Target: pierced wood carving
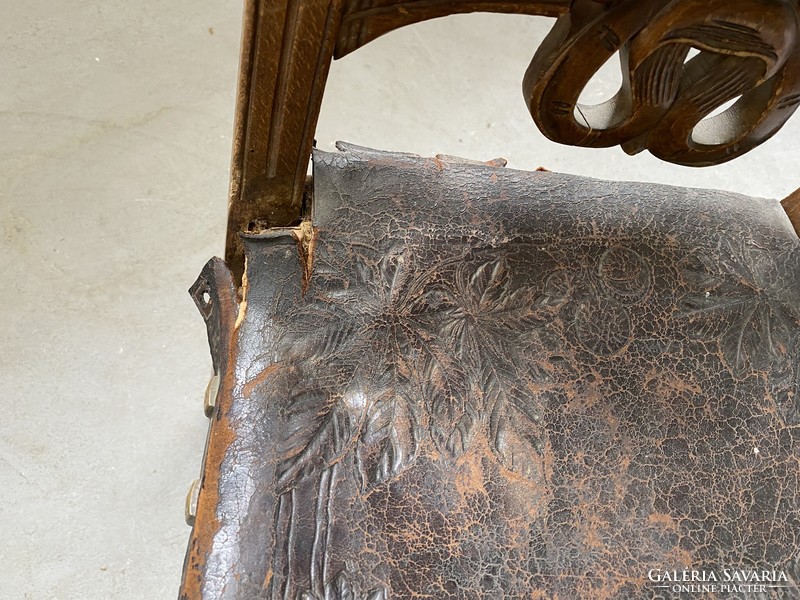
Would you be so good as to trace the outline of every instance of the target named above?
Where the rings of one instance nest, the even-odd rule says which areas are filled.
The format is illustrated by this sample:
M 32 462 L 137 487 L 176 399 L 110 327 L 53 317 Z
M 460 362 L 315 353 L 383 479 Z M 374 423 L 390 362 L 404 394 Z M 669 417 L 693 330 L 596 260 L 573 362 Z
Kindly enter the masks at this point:
M 600 147 L 620 145 L 631 154 L 647 149 L 662 160 L 694 166 L 718 164 L 743 155 L 775 134 L 800 105 L 800 61 L 797 4 L 794 0 L 540 0 L 536 1 L 472 0 L 249 0 L 246 6 L 232 176 L 226 258 L 238 282 L 243 269 L 242 247 L 238 234 L 254 227 L 291 225 L 300 220 L 308 160 L 329 67 L 333 57 L 344 56 L 389 31 L 424 20 L 456 13 L 491 11 L 559 17 L 554 27 L 535 55 L 524 77 L 523 92 L 533 117 L 542 132 L 554 141 L 570 145 Z M 598 106 L 581 106 L 577 98 L 599 68 L 618 51 L 622 61 L 623 85 L 616 97 Z M 715 109 L 738 97 L 735 103 L 721 114 L 707 118 Z M 694 47 L 702 52 L 687 62 L 688 51 Z
M 537 125 L 548 137 L 562 143 L 594 147 L 620 145 L 631 154 L 646 149 L 665 161 L 694 166 L 717 164 L 742 155 L 769 138 L 792 115 L 800 101 L 800 57 L 797 46 L 797 3 L 789 0 L 713 0 L 706 2 L 632 0 L 602 4 L 591 0 L 575 0 L 569 13 L 561 17 L 539 50 L 525 76 L 524 89 Z M 578 105 L 579 95 L 592 76 L 617 51 L 621 55 L 624 85 L 615 97 L 600 106 Z M 717 116 L 706 119 L 716 109 L 739 97 L 735 104 Z M 700 49 L 700 54 L 685 62 L 690 48 Z

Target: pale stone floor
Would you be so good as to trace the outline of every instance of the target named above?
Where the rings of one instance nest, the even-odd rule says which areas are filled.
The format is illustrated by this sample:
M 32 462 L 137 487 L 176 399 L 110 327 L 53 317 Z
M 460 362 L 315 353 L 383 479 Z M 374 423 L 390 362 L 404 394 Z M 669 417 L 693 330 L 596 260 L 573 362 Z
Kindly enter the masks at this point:
M 167 599 L 176 597 L 188 530 L 182 519 L 186 485 L 198 474 L 207 425 L 201 409 L 203 391 L 211 370 L 203 323 L 186 291 L 207 259 L 222 252 L 240 26 L 241 4 L 231 0 L 138 1 L 6 2 L 0 22 L 0 157 L 0 300 L 0 382 L 0 599 Z M 332 149 L 336 138 L 388 150 L 451 154 L 482 159 L 505 156 L 512 167 L 548 169 L 612 179 L 634 179 L 725 189 L 780 199 L 800 185 L 800 116 L 768 144 L 736 163 L 700 171 L 663 164 L 645 154 L 630 159 L 619 149 L 598 151 L 561 147 L 542 138 L 529 117 L 520 92 L 522 74 L 551 21 L 526 17 L 478 15 L 443 19 L 396 32 L 334 65 L 318 132 L 319 148 Z M 613 75 L 596 87 L 597 98 L 612 91 Z

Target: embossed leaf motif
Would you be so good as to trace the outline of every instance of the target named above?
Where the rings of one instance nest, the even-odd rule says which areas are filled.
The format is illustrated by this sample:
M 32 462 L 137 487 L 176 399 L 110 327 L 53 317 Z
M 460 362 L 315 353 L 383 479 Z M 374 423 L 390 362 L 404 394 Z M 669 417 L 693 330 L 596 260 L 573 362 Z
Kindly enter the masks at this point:
M 280 451 L 277 473 L 278 488 L 282 491 L 288 488 L 297 480 L 335 461 L 346 449 L 352 436 L 353 428 L 351 421 L 351 414 L 344 410 L 340 402 L 318 387 L 305 388 L 300 382 L 283 407 L 282 438 L 278 447 Z
M 789 359 L 782 367 L 773 369 L 771 373 L 776 389 L 776 398 L 778 402 L 779 413 L 784 422 L 788 426 L 800 425 L 800 341 L 796 337 Z
M 478 431 L 486 431 L 498 459 L 508 468 L 531 478 L 538 478 L 537 454 L 542 450 L 541 410 L 550 376 L 545 367 L 538 333 L 568 290 L 569 282 L 553 279 L 550 300 L 538 300 L 532 289 L 514 282 L 504 259 L 453 258 L 425 271 L 414 269 L 409 255 L 402 247 L 370 261 L 368 251 L 354 261 L 355 276 L 349 281 L 322 266 L 309 291 L 310 300 L 287 318 L 288 327 L 279 344 L 286 356 L 295 357 L 298 370 L 314 374 L 314 378 L 298 375 L 299 382 L 284 409 L 286 422 L 279 482 L 284 486 L 338 459 L 343 453 L 353 449 L 367 488 L 395 477 L 417 458 L 424 423 L 438 449 L 453 457 L 466 452 Z M 318 382 L 323 389 L 330 387 L 326 382 L 347 382 L 343 394 L 302 388 L 305 380 Z M 523 364 L 513 364 L 511 356 L 524 355 Z
M 456 269 L 453 286 L 443 286 L 437 290 L 442 308 L 440 330 L 441 337 L 458 363 L 467 367 L 466 371 L 471 374 L 470 392 L 464 400 L 445 398 L 430 410 L 437 423 L 439 446 L 454 454 L 462 452 L 468 447 L 481 414 L 489 414 L 489 431 L 491 446 L 498 458 L 506 467 L 526 476 L 536 478 L 540 474 L 534 460 L 542 447 L 542 433 L 540 424 L 543 394 L 532 394 L 531 390 L 547 381 L 548 375 L 531 361 L 523 368 L 517 368 L 510 358 L 530 334 L 536 320 L 536 307 L 533 290 L 524 286 L 514 285 L 504 259 L 475 264 L 465 262 Z M 447 369 L 432 364 L 427 377 L 434 379 Z
M 780 366 L 788 360 L 790 343 L 798 323 L 798 315 L 793 306 L 787 301 L 782 279 L 776 272 L 775 261 L 765 249 L 746 243 L 738 245 L 728 242 L 719 252 L 721 267 L 717 266 L 709 257 L 695 254 L 687 258 L 683 271 L 684 279 L 689 291 L 680 303 L 680 314 L 687 324 L 690 335 L 699 340 L 716 343 L 724 361 L 736 376 L 741 376 L 750 371 Z M 716 273 L 729 273 L 725 277 Z
M 537 300 L 537 305 L 544 307 L 557 307 L 566 303 L 570 297 L 571 291 L 571 285 L 569 277 L 564 270 L 558 270 L 548 276 L 545 282 L 543 294 Z
M 315 266 L 313 288 L 310 293 L 310 301 L 299 306 L 288 315 L 286 328 L 278 342 L 278 353 L 290 360 L 296 358 L 321 361 L 348 353 L 356 342 L 363 339 L 363 324 L 381 313 L 383 305 L 390 303 L 391 291 L 381 279 L 382 268 L 359 263 L 352 282 L 342 278 L 337 268 L 319 264 Z M 391 254 L 386 260 L 395 264 L 403 258 Z
M 540 427 L 542 402 L 548 395 L 542 391 L 534 395 L 529 390 L 547 381 L 549 377 L 543 371 L 518 369 L 508 360 L 487 355 L 482 358 L 483 365 L 479 372 L 481 378 L 480 387 L 486 409 L 490 413 L 489 429 L 491 446 L 497 456 L 506 467 L 529 478 L 536 479 L 540 476 L 539 464 L 534 461 L 536 455 L 542 453 L 543 443 Z
M 341 571 L 329 582 L 325 586 L 323 594 L 319 594 L 309 591 L 305 592 L 300 595 L 299 600 L 388 600 L 388 595 L 386 591 L 382 586 L 374 588 L 365 593 L 359 593 L 357 589 L 353 584 L 350 577 L 345 571 Z
M 281 481 L 285 483 L 330 463 L 355 443 L 358 458 L 366 474 L 366 484 L 374 485 L 396 475 L 415 459 L 420 441 L 420 408 L 414 398 L 413 372 L 418 349 L 422 344 L 409 297 L 415 286 L 409 257 L 400 247 L 373 261 L 363 257 L 355 263 L 355 277 L 350 282 L 323 266 L 316 272 L 310 300 L 290 315 L 279 346 L 285 356 L 298 358 L 304 369 L 313 374 L 307 380 L 321 382 L 349 382 L 343 395 L 332 399 L 305 394 L 287 403 L 286 429 L 290 434 L 285 438 Z
M 532 451 L 542 454 L 543 444 L 536 424 L 539 420 L 537 415 L 528 414 L 525 410 L 504 400 L 499 400 L 495 405 L 490 418 L 490 436 L 493 450 L 505 467 L 530 479 L 538 479 L 541 475 L 539 465 L 533 460 Z
M 420 432 L 418 408 L 413 400 L 408 397 L 405 390 L 397 390 L 389 388 L 370 400 L 370 405 L 364 425 L 358 450 L 358 459 L 369 484 L 377 484 L 395 476 L 416 457 L 420 438 Z
M 431 344 L 425 348 L 427 355 L 423 363 L 421 375 L 423 396 L 426 401 L 426 406 L 430 422 L 430 432 L 437 446 L 445 449 L 454 456 L 460 455 L 469 447 L 480 419 L 474 404 L 467 401 L 467 376 L 461 364 L 446 352 L 439 351 L 436 345 Z

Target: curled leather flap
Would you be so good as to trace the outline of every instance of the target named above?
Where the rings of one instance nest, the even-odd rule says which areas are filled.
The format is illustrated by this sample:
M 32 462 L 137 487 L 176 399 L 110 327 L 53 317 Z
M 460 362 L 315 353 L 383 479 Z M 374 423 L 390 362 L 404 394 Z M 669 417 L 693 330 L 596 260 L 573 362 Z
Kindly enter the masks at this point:
M 239 306 L 231 272 L 221 258 L 214 257 L 207 262 L 194 284 L 190 287 L 189 292 L 203 318 L 206 323 L 209 343 L 215 374 L 219 375 L 221 371 L 221 365 L 227 356 L 230 349 L 230 343 Z

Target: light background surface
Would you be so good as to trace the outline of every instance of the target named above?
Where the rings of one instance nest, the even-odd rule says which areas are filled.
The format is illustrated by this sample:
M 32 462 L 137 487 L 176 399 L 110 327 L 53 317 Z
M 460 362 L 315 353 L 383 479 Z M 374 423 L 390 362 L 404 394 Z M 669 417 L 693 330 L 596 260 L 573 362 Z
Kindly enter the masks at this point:
M 222 253 L 241 14 L 241 2 L 226 0 L 104 2 L 4 2 L 0 30 L 0 334 L 0 403 L 0 599 L 175 599 L 189 530 L 183 522 L 183 505 L 188 483 L 198 475 L 207 428 L 201 401 L 211 369 L 203 323 L 186 291 L 208 258 Z M 336 138 L 383 149 L 484 159 L 505 156 L 512 167 L 548 169 L 609 179 L 640 180 L 725 189 L 780 199 L 800 185 L 800 116 L 769 143 L 735 163 L 700 171 L 664 164 L 645 154 L 630 159 L 619 148 L 599 151 L 561 147 L 542 138 L 529 117 L 519 89 L 524 70 L 551 23 L 549 19 L 496 15 L 472 15 L 442 19 L 397 31 L 334 65 L 317 135 L 319 148 L 332 149 Z M 589 100 L 610 96 L 617 74 L 609 68 Z

